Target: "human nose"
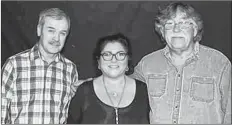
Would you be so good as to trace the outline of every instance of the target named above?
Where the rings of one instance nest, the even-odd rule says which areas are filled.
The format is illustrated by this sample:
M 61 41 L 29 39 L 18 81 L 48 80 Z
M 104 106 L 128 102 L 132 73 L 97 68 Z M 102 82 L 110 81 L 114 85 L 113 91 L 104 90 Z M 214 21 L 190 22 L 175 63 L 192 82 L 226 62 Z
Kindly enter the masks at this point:
M 60 39 L 60 34 L 59 33 L 55 33 L 53 37 L 53 38 L 55 41 L 59 41 Z
M 173 29 L 174 32 L 180 32 L 181 31 L 180 26 L 178 23 L 175 23 Z
M 110 61 L 115 62 L 117 61 L 116 56 L 114 53 L 112 56 L 112 60 Z

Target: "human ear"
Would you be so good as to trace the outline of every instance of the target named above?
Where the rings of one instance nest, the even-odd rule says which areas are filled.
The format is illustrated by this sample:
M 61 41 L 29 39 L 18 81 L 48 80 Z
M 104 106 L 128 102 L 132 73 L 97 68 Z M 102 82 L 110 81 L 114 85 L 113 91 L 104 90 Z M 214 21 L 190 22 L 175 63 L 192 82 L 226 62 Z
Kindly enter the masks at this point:
M 37 27 L 37 36 L 40 36 L 41 34 L 41 25 L 38 24 Z
M 194 26 L 193 30 L 194 28 L 194 36 L 195 38 L 198 32 L 198 27 L 196 26 Z
M 161 26 L 159 29 L 162 36 L 164 39 L 164 33 L 165 35 L 164 31 L 164 28 Z
M 98 59 L 97 62 L 98 67 L 99 71 L 101 68 L 99 63 L 100 63 Z

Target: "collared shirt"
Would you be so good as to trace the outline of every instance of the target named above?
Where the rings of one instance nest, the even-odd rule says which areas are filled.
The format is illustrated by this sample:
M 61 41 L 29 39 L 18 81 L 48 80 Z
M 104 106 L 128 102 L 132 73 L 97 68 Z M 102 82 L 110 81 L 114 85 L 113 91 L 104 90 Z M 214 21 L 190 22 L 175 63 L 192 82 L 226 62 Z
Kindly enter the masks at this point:
M 1 123 L 3 124 L 7 123 L 16 124 L 61 124 L 65 123 L 68 115 L 68 109 L 71 98 L 74 96 L 77 86 L 78 75 L 75 64 L 61 55 L 60 53 L 53 62 L 49 64 L 41 58 L 40 54 L 37 43 L 33 48 L 20 53 L 13 56 L 8 59 L 4 65 L 2 69 L 2 94 L 1 105 Z
M 196 43 L 195 46 L 194 52 L 190 58 L 186 61 L 182 69 L 178 70 L 172 63 L 170 56 L 169 48 L 167 46 L 163 49 L 156 51 L 145 56 L 141 60 L 135 68 L 135 71 L 132 77 L 136 78 L 148 84 L 148 88 L 149 98 L 151 108 L 150 117 L 150 123 L 153 124 L 159 123 L 172 124 L 210 124 L 231 123 L 231 63 L 226 56 L 225 56 L 220 52 L 214 49 Z

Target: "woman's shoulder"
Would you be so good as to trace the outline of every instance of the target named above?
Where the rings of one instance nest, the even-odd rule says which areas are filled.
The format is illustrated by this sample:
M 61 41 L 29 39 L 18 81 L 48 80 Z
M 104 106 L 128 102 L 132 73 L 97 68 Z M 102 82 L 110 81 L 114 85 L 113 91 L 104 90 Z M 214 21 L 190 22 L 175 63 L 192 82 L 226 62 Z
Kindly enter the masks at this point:
M 136 85 L 138 85 L 139 87 L 143 87 L 147 88 L 147 84 L 145 82 L 135 79 L 134 78 Z
M 135 79 L 134 78 L 136 85 L 136 87 L 137 99 L 141 100 L 140 99 L 144 101 L 145 99 L 145 103 L 147 101 L 148 97 L 148 95 L 147 84 L 139 80 Z
M 147 84 L 142 81 L 129 77 L 130 81 L 134 81 L 130 83 L 135 83 L 136 87 L 136 91 L 143 91 L 147 92 Z
M 147 87 L 146 83 L 145 83 L 142 81 L 135 79 L 131 77 L 127 76 L 128 81 L 131 83 L 135 83 L 137 87 Z
M 86 81 L 79 85 L 85 87 L 86 87 L 90 85 L 91 84 L 93 84 L 93 80 L 90 80 Z
M 85 93 L 90 91 L 88 90 L 91 90 L 93 82 L 93 80 L 89 80 L 91 81 L 86 81 L 79 85 L 77 89 L 77 92 L 81 92 L 79 91 L 84 92 L 85 92 Z

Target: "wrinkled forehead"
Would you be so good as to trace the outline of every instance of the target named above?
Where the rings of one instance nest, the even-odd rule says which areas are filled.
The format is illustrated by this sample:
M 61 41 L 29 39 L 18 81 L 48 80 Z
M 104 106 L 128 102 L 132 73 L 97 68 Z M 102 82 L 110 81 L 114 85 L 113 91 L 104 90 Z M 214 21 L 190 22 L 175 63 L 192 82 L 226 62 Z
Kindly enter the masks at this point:
M 44 16 L 44 17 L 41 23 L 40 24 L 40 25 L 45 26 L 45 25 L 48 26 L 49 25 L 50 26 L 59 27 L 63 27 L 69 31 L 70 27 L 70 23 L 68 19 L 63 16 Z

